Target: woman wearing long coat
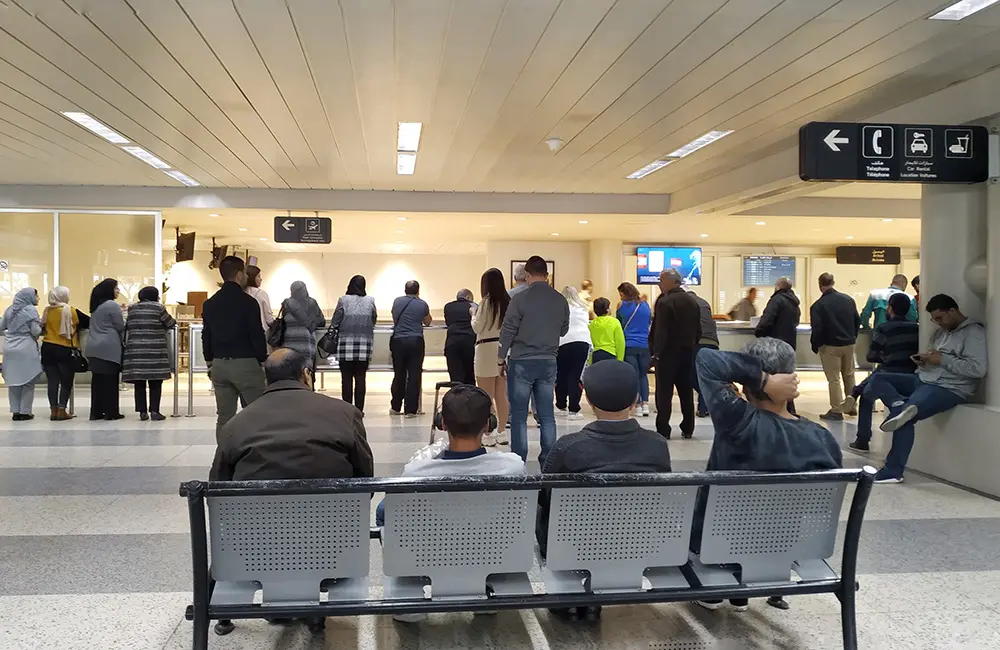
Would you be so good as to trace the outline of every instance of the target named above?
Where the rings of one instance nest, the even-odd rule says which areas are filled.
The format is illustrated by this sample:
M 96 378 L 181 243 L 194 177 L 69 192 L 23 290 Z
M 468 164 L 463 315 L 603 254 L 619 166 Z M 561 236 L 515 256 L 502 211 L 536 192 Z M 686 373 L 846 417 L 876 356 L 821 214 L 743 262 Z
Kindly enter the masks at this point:
M 14 422 L 34 419 L 32 412 L 35 383 L 42 371 L 40 351 L 38 341 L 43 329 L 41 319 L 36 307 L 38 300 L 37 291 L 33 288 L 24 288 L 16 293 L 12 305 L 6 309 L 0 319 L 0 333 L 4 334 L 2 373 L 8 391 L 10 406 Z
M 135 410 L 143 421 L 149 420 L 160 421 L 167 419 L 160 412 L 163 381 L 172 376 L 169 346 L 167 332 L 177 324 L 159 301 L 159 291 L 154 287 L 145 287 L 138 292 L 139 302 L 130 306 L 127 313 L 123 370 L 123 381 L 134 385 Z

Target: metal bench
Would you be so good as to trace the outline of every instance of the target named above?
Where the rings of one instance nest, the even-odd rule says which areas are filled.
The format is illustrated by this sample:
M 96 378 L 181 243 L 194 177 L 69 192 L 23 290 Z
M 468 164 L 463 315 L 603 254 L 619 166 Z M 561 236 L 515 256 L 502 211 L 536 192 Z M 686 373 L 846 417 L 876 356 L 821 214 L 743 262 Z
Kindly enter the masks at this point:
M 730 472 L 701 473 L 306 480 L 300 481 L 188 482 L 179 489 L 188 502 L 193 548 L 193 601 L 185 616 L 194 622 L 193 649 L 206 650 L 211 619 L 286 618 L 576 607 L 832 593 L 841 601 L 844 649 L 857 650 L 855 611 L 856 566 L 861 527 L 876 470 L 869 468 L 779 475 Z M 538 491 L 552 489 L 546 561 L 538 560 L 544 582 L 532 585 L 527 575 L 536 565 L 533 540 Z M 857 484 L 850 510 L 839 573 L 826 561 L 832 557 L 846 486 Z M 370 543 L 381 531 L 370 528 L 370 494 L 386 492 L 386 527 L 381 533 L 384 549 Z M 383 575 L 368 576 L 371 552 L 382 552 Z M 690 552 L 694 523 L 701 523 L 700 553 Z M 366 580 L 381 581 L 384 594 L 372 598 Z M 704 502 L 704 519 L 697 519 L 699 498 Z

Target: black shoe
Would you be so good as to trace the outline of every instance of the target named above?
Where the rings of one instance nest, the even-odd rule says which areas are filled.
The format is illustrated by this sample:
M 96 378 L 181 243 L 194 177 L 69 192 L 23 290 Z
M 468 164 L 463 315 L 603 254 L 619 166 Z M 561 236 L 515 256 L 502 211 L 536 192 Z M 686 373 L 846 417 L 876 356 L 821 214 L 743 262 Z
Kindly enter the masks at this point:
M 685 439 L 691 439 L 694 437 L 694 433 L 690 432 L 686 433 L 682 432 L 682 438 Z
M 150 419 L 153 421 L 163 421 L 167 419 L 166 416 L 165 416 L 158 412 L 151 412 L 150 415 Z
M 706 418 L 710 415 L 708 411 L 698 411 L 695 415 L 699 418 Z
M 218 636 L 224 636 L 229 634 L 235 630 L 235 626 L 231 620 L 219 620 L 214 627 L 215 634 Z
M 783 597 L 779 596 L 772 596 L 767 599 L 767 604 L 778 609 L 783 610 L 789 610 L 790 606 L 787 601 L 785 601 Z
M 124 419 L 125 417 L 123 414 L 119 413 L 120 414 L 110 415 L 106 415 L 103 420 L 110 421 L 114 421 Z
M 140 412 L 139 416 L 141 421 L 147 421 L 151 418 L 149 418 L 149 414 L 147 412 L 143 411 L 144 412 Z
M 857 451 L 866 452 L 871 452 L 870 443 L 858 440 L 855 440 L 849 444 L 849 448 Z
M 12 416 L 12 420 L 16 422 L 21 421 L 25 419 L 23 415 L 18 413 L 14 413 Z
M 92 421 L 104 420 L 106 416 L 99 414 L 92 414 L 89 416 L 89 420 Z
M 280 626 L 290 625 L 294 623 L 294 619 L 290 618 L 271 617 L 266 619 L 270 625 Z
M 325 629 L 325 618 L 319 617 L 314 617 L 310 618 L 306 618 L 305 621 L 307 628 L 311 634 L 316 635 L 324 633 Z
M 819 417 L 821 420 L 832 421 L 843 421 L 844 417 L 843 413 L 836 411 L 831 409 L 825 413 L 820 415 Z

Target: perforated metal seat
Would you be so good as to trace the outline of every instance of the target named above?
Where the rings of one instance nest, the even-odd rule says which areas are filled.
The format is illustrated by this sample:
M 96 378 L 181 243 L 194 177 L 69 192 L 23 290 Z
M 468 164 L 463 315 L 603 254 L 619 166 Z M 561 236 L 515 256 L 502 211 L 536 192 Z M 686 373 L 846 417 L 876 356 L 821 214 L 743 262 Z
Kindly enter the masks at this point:
M 811 566 L 832 556 L 835 548 L 839 516 L 846 489 L 846 482 L 774 485 L 711 486 L 705 512 L 699 560 L 704 564 L 740 564 L 742 571 L 742 582 L 746 584 L 790 581 L 793 563 L 800 562 L 805 566 Z
M 580 571 L 590 572 L 589 590 L 594 592 L 635 591 L 642 590 L 644 571 L 654 569 L 647 576 L 654 587 L 687 586 L 678 570 L 666 571 L 686 564 L 698 487 L 663 487 L 554 489 L 552 493 L 547 544 L 547 559 L 543 574 L 549 593 L 580 590 Z
M 403 579 L 426 577 L 431 581 L 432 597 L 487 598 L 487 577 L 493 574 L 525 574 L 522 582 L 530 587 L 526 574 L 533 567 L 534 525 L 538 494 L 536 490 L 387 494 L 385 502 L 386 519 L 383 534 L 383 572 L 390 578 Z M 386 598 L 421 597 L 422 590 L 413 591 L 413 580 L 387 580 L 385 587 Z
M 212 597 L 214 603 L 252 602 L 257 582 L 261 585 L 264 604 L 319 603 L 321 583 L 325 580 L 341 579 L 329 589 L 328 600 L 348 600 L 366 597 L 369 566 L 370 497 L 365 493 L 274 496 L 208 497 L 212 566 L 212 576 L 218 583 Z

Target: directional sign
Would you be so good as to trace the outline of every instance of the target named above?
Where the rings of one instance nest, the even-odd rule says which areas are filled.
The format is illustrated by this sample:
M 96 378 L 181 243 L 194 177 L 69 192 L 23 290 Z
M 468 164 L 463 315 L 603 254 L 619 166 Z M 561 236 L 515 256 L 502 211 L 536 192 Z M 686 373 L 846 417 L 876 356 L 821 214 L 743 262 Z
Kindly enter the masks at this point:
M 332 222 L 330 218 L 324 217 L 289 217 L 277 216 L 274 220 L 274 241 L 278 243 L 325 244 L 330 244 L 332 240 Z
M 853 181 L 943 183 L 984 183 L 989 177 L 989 133 L 985 127 L 963 126 L 834 123 L 812 122 L 800 128 L 800 177 L 807 181 Z

